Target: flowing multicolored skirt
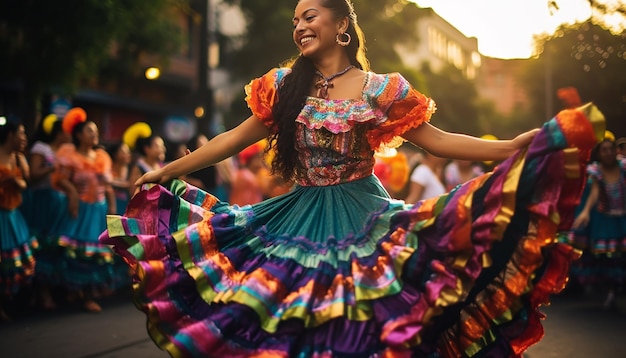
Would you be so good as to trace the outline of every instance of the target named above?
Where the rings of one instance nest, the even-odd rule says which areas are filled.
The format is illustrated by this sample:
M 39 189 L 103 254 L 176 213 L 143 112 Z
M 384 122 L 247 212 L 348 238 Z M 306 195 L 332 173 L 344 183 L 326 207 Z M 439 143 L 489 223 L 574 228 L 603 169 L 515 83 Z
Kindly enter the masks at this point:
M 555 233 L 568 230 L 581 192 L 588 152 L 597 140 L 591 124 L 572 114 L 548 121 L 529 147 L 499 165 L 495 171 L 481 176 L 440 197 L 419 202 L 413 206 L 391 199 L 375 176 L 337 185 L 321 187 L 298 187 L 286 194 L 251 206 L 233 207 L 177 179 L 167 186 L 147 185 L 131 200 L 125 216 L 108 216 L 107 228 L 99 240 L 113 246 L 135 270 L 134 296 L 136 305 L 147 314 L 149 332 L 155 343 L 175 357 L 397 357 L 517 356 L 543 336 L 538 307 L 565 286 L 570 262 L 581 254 L 569 245 L 557 242 Z

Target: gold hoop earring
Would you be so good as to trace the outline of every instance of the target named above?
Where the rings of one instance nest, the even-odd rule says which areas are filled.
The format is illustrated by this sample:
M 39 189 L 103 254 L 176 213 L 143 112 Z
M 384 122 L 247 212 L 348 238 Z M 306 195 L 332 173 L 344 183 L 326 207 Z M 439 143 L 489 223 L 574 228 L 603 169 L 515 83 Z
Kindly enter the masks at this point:
M 341 46 L 345 47 L 349 45 L 351 41 L 351 35 L 348 33 L 340 33 L 336 35 L 336 42 Z M 342 40 L 342 36 L 344 36 L 345 35 L 347 37 L 345 41 Z

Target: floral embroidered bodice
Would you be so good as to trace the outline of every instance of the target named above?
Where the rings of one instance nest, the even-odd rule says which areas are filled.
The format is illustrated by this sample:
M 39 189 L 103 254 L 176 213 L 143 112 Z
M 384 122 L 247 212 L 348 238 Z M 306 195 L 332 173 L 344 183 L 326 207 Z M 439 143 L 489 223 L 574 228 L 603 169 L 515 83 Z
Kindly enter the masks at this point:
M 321 186 L 334 185 L 360 179 L 372 174 L 375 162 L 374 153 L 377 149 L 394 141 L 396 137 L 430 119 L 435 109 L 434 102 L 416 90 L 400 75 L 396 73 L 383 75 L 367 72 L 365 78 L 362 97 L 358 99 L 325 99 L 314 97 L 307 97 L 304 105 L 296 120 L 296 149 L 301 166 L 296 169 L 296 182 L 303 186 Z M 278 89 L 284 77 L 291 72 L 288 68 L 272 69 L 265 75 L 252 81 L 246 88 L 246 100 L 252 111 L 270 130 L 274 130 L 274 121 L 272 117 L 272 107 L 277 98 Z

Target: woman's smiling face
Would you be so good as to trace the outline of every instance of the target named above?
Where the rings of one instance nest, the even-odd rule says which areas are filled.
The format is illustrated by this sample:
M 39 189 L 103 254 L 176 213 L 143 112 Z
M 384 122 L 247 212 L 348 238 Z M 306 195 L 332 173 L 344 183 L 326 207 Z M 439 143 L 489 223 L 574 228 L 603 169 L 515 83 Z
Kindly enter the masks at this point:
M 341 20 L 336 19 L 334 13 L 328 8 L 322 6 L 322 0 L 300 0 L 295 9 L 293 21 L 294 28 L 293 35 L 293 39 L 303 56 L 308 57 L 320 57 L 330 49 L 335 49 L 338 45 L 336 42 L 336 35 L 341 31 Z

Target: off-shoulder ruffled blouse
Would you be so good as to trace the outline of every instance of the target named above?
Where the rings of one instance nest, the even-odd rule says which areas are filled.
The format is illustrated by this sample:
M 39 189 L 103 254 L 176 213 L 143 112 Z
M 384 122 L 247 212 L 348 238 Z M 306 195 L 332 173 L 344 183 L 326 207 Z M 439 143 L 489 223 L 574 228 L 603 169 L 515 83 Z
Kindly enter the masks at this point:
M 413 88 L 399 73 L 381 74 L 366 72 L 363 88 L 362 97 L 357 99 L 325 99 L 308 96 L 296 120 L 296 149 L 301 166 L 296 169 L 296 183 L 305 186 L 318 186 L 333 185 L 360 179 L 372 174 L 375 162 L 374 153 L 377 149 L 397 142 L 397 138 L 409 130 L 429 121 L 436 108 L 434 101 Z M 246 101 L 253 114 L 257 117 L 272 131 L 277 130 L 271 110 L 278 99 L 278 90 L 284 78 L 291 70 L 287 68 L 274 68 L 264 75 L 251 81 L 246 87 Z

